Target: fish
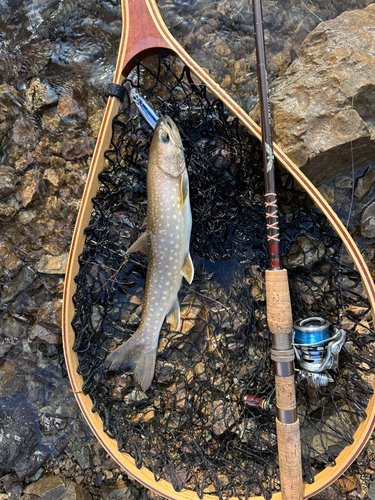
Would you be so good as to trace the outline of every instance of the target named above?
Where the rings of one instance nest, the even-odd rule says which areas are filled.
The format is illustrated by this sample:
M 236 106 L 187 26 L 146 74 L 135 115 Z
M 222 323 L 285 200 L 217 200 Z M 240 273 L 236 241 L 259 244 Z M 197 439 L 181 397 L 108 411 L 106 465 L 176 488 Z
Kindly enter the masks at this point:
M 128 367 L 132 369 L 135 380 L 145 392 L 150 386 L 154 376 L 159 334 L 165 318 L 173 330 L 180 330 L 180 310 L 178 298 L 183 276 L 189 284 L 194 280 L 194 268 L 189 249 L 192 224 L 192 219 L 189 192 L 189 182 L 181 137 L 177 126 L 169 116 L 160 117 L 156 125 L 149 152 L 147 175 L 147 218 L 146 231 L 131 245 L 126 254 L 140 252 L 148 257 L 148 263 L 141 319 L 138 329 L 131 338 L 108 355 L 103 366 L 110 371 L 116 371 Z

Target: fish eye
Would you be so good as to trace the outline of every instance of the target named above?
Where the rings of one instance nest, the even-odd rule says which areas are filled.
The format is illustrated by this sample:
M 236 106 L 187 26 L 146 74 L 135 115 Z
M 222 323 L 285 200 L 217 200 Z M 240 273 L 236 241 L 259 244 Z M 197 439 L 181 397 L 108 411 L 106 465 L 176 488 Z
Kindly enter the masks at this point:
M 169 140 L 170 138 L 168 133 L 167 132 L 163 132 L 161 135 L 161 137 L 162 141 L 166 143 L 170 141 Z

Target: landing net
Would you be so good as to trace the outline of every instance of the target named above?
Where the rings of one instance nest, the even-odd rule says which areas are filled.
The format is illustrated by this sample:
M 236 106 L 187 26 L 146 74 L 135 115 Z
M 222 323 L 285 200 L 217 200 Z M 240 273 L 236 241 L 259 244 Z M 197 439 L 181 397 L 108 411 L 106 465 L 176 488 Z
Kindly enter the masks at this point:
M 105 171 L 99 175 L 100 187 L 96 196 L 76 281 L 74 328 L 76 339 L 74 348 L 79 358 L 79 372 L 84 378 L 84 392 L 89 394 L 109 436 L 117 440 L 119 450 L 132 455 L 138 468 L 143 465 L 153 472 L 156 479 L 165 478 L 178 491 L 184 488 L 195 490 L 199 497 L 208 492 L 221 498 L 263 496 L 267 499 L 280 488 L 275 423 L 274 375 L 270 358 L 271 341 L 266 321 L 264 274 L 268 262 L 264 202 L 263 167 L 259 143 L 220 102 L 208 94 L 205 87 L 195 82 L 188 69 L 174 59 L 160 56 L 138 64 L 124 85 L 128 91 L 134 86 L 160 115 L 169 114 L 177 124 L 181 133 L 189 175 L 193 224 L 191 246 L 196 275 L 191 286 L 184 282 L 179 295 L 182 322 L 180 331 L 171 331 L 168 326 L 161 330 L 154 380 L 146 394 L 134 383 L 131 371 L 107 373 L 102 366 L 107 354 L 135 332 L 140 320 L 147 259 L 134 254 L 126 263 L 124 257 L 127 249 L 145 229 L 147 159 L 153 132 L 140 117 L 127 95 L 122 109 L 112 124 L 113 134 Z M 283 265 L 289 274 L 294 320 L 318 315 L 345 329 L 347 340 L 340 354 L 339 370 L 328 372 L 333 382 L 324 387 L 316 387 L 303 380 L 297 386 L 298 415 L 301 423 L 304 482 L 314 482 L 314 475 L 334 462 L 339 453 L 350 443 L 359 424 L 366 416 L 366 407 L 372 392 L 374 331 L 370 329 L 370 310 L 360 279 L 336 234 L 322 214 L 288 174 L 279 171 L 277 182 L 279 199 Z M 245 407 L 245 397 L 250 394 L 263 400 L 267 409 Z

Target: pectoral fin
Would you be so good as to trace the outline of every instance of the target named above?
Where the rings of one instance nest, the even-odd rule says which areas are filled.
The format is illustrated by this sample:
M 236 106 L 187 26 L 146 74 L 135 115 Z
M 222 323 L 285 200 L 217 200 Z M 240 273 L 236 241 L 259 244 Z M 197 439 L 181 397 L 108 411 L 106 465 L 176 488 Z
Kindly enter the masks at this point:
M 178 300 L 178 297 L 176 297 L 175 301 L 174 301 L 172 306 L 166 317 L 166 322 L 170 324 L 172 330 L 178 330 L 180 326 L 180 308 Z
M 185 259 L 183 266 L 180 272 L 185 278 L 187 280 L 190 285 L 193 280 L 194 276 L 194 268 L 192 260 L 190 254 L 190 252 L 188 252 Z
M 147 232 L 145 232 L 134 242 L 126 252 L 127 254 L 140 252 L 146 256 L 147 256 L 148 252 L 148 237 Z
M 179 210 L 181 211 L 184 204 L 189 193 L 189 183 L 187 174 L 185 169 L 181 176 L 180 183 L 180 205 Z

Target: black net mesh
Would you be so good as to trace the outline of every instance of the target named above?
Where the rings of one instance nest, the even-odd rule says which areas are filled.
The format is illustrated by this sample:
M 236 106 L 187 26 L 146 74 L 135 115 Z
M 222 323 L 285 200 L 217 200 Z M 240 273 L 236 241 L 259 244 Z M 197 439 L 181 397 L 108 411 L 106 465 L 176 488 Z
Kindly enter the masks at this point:
M 119 449 L 131 455 L 139 467 L 146 466 L 155 476 L 171 482 L 176 490 L 189 487 L 199 495 L 210 492 L 221 498 L 235 497 L 242 498 L 263 494 L 266 499 L 280 488 L 275 427 L 274 376 L 270 359 L 270 336 L 266 321 L 264 271 L 267 267 L 267 249 L 263 197 L 263 170 L 260 145 L 220 102 L 208 94 L 205 87 L 195 83 L 189 72 L 179 61 L 161 55 L 137 66 L 124 84 L 127 89 L 135 86 L 158 113 L 171 116 L 180 129 L 188 167 L 193 220 L 192 251 L 196 275 L 191 286 L 184 283 L 179 294 L 182 324 L 178 332 L 163 327 L 160 336 L 154 380 L 146 394 L 134 383 L 131 372 L 108 373 L 101 367 L 107 354 L 135 332 L 139 323 L 147 260 L 133 255 L 129 261 L 123 261 L 126 250 L 145 229 L 147 160 L 152 131 L 139 116 L 127 96 L 122 110 L 113 122 L 113 135 L 105 171 L 100 174 L 100 187 L 96 197 L 76 280 L 74 330 L 76 334 L 75 348 L 79 357 L 79 371 L 84 379 L 84 391 L 89 394 L 108 434 L 117 440 Z M 366 414 L 366 406 L 371 395 L 374 333 L 370 328 L 370 310 L 358 274 L 342 248 L 341 241 L 321 213 L 288 174 L 279 172 L 278 177 L 283 263 L 289 274 L 294 319 L 319 315 L 346 329 L 347 340 L 340 356 L 339 370 L 328 373 L 334 382 L 320 389 L 303 380 L 297 386 L 298 413 L 301 421 L 304 481 L 312 483 L 315 474 L 334 462 L 340 451 L 353 440 L 354 432 Z M 266 409 L 245 407 L 245 397 L 250 394 L 266 401 Z

